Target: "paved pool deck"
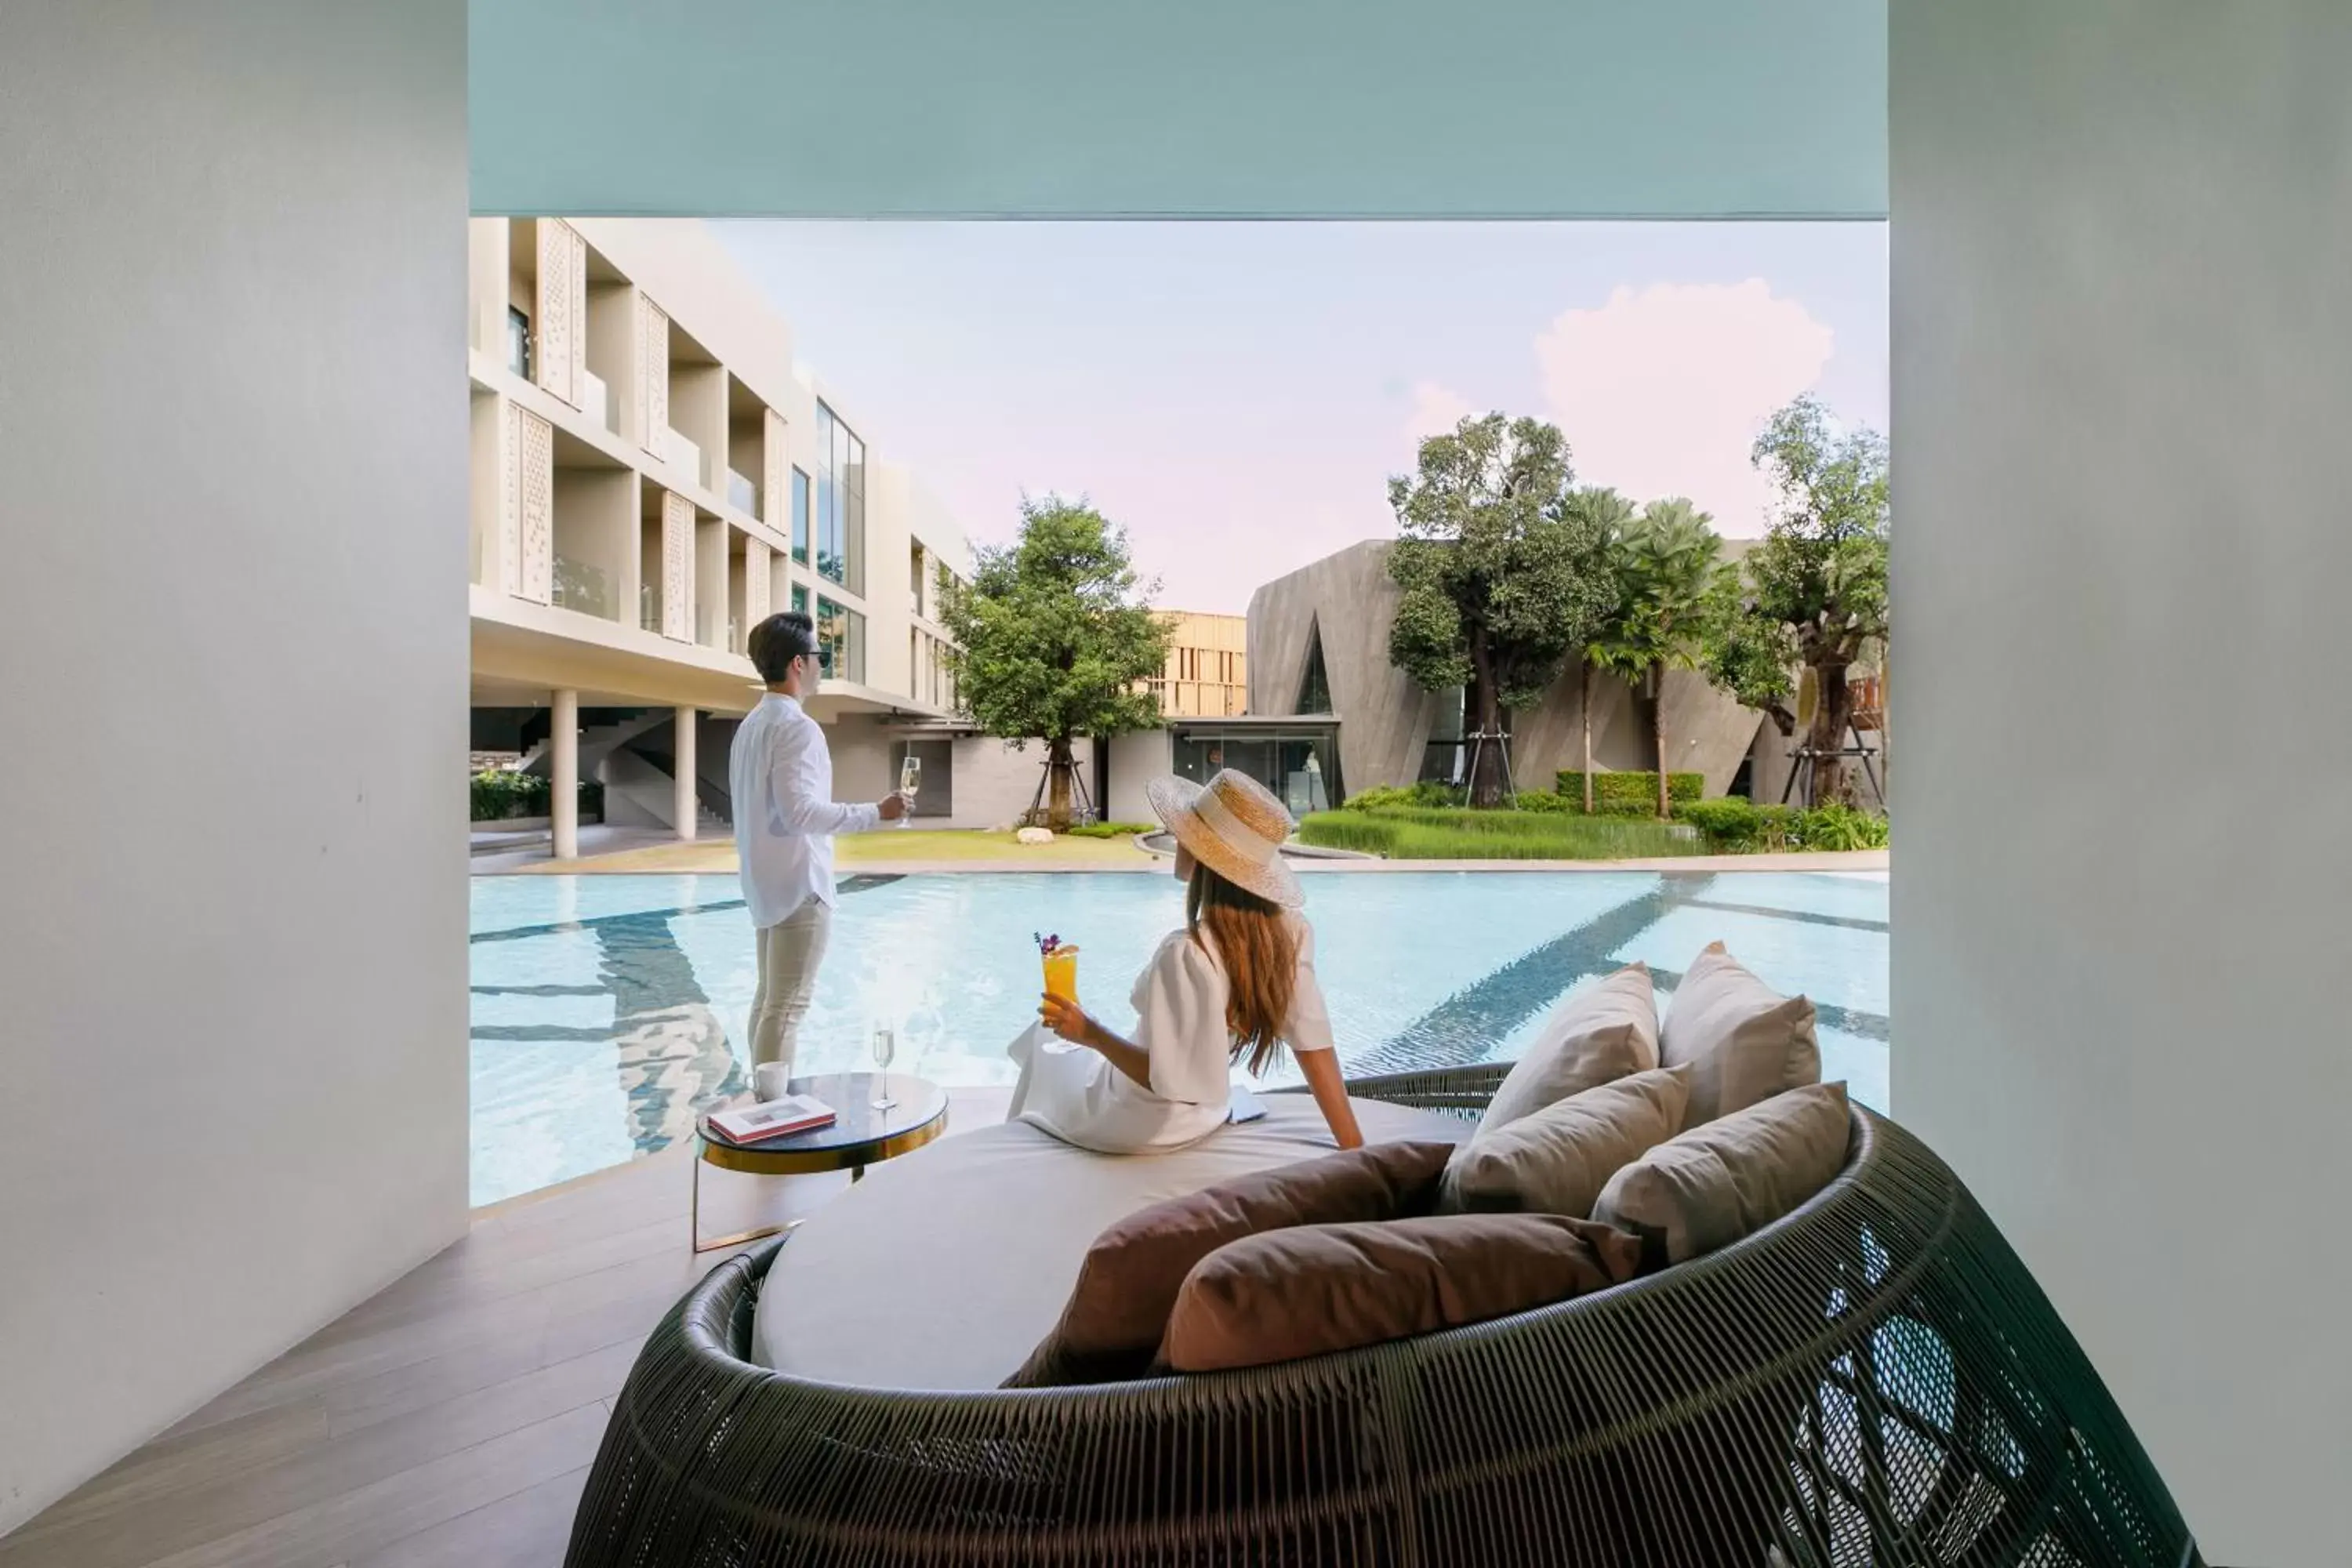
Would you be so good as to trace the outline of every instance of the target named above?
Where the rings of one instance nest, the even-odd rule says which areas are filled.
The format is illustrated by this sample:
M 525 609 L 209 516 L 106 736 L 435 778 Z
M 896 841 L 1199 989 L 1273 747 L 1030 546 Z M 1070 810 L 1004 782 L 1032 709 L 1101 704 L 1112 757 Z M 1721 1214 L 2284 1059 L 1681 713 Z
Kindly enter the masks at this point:
M 1167 862 L 1122 839 L 1057 838 L 1052 846 L 993 847 L 989 855 L 927 853 L 922 831 L 882 832 L 837 839 L 838 868 L 865 875 L 1012 874 L 1076 872 L 1167 873 Z M 1677 857 L 1618 860 L 1297 860 L 1292 865 L 1304 875 L 1379 875 L 1402 872 L 1748 872 L 1887 873 L 1891 862 L 1889 851 Z M 634 847 L 566 861 L 499 857 L 497 865 L 476 864 L 476 873 L 484 875 L 733 874 L 738 868 L 731 840 L 707 839 Z

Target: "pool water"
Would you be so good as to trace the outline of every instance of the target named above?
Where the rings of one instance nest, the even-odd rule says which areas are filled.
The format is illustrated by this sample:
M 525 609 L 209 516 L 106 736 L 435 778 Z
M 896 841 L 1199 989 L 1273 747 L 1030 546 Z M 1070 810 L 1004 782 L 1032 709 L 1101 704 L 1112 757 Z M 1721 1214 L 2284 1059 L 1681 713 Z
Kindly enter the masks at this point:
M 1553 1005 L 1581 981 L 1637 958 L 1651 964 L 1664 994 L 1703 945 L 1717 939 L 1775 987 L 1817 1002 L 1825 1078 L 1846 1079 L 1855 1099 L 1883 1110 L 1887 1098 L 1887 886 L 1884 874 L 1459 872 L 1323 875 L 1305 879 L 1318 960 L 1344 1065 L 1353 1074 L 1513 1058 Z M 689 1131 L 696 1110 L 745 1087 L 748 1012 L 756 973 L 751 930 L 733 876 L 514 877 L 473 879 L 471 966 L 472 1201 L 488 1204 L 653 1152 Z M 1108 874 L 855 877 L 844 881 L 829 952 L 795 1063 L 805 1073 L 866 1068 L 871 1027 L 887 1022 L 898 1038 L 894 1067 L 951 1087 L 1012 1082 L 1003 1047 L 1033 1016 L 1040 979 L 1033 933 L 1048 930 L 1081 945 L 1081 1000 L 1114 1029 L 1132 1025 L 1129 986 L 1160 939 L 1182 921 L 1182 889 L 1171 878 Z

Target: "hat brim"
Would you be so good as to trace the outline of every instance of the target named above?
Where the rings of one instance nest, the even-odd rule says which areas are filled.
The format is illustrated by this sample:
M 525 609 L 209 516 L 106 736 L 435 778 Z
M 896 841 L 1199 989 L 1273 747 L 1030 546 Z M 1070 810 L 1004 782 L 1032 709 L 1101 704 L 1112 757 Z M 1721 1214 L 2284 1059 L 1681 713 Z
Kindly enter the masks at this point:
M 1303 888 L 1279 850 L 1266 862 L 1253 861 L 1236 850 L 1199 816 L 1197 803 L 1205 786 L 1170 775 L 1149 782 L 1145 795 L 1155 814 L 1182 847 L 1198 861 L 1244 890 L 1286 909 L 1298 909 L 1304 902 Z

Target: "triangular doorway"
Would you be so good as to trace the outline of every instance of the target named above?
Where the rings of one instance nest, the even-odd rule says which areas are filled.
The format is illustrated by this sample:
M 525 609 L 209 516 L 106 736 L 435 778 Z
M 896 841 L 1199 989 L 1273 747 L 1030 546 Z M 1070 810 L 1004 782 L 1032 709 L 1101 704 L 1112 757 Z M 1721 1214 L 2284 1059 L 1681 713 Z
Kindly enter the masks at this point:
M 1304 671 L 1294 712 L 1299 714 L 1328 714 L 1334 710 L 1319 632 L 1319 617 L 1311 620 Z

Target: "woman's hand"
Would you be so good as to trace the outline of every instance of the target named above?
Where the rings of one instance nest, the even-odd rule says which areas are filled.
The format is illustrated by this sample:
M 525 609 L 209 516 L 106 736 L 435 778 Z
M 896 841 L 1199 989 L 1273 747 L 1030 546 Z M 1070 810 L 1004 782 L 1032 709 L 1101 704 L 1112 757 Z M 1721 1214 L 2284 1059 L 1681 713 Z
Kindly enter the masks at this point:
M 1045 1026 L 1063 1039 L 1096 1050 L 1129 1079 L 1148 1089 L 1150 1085 L 1149 1057 L 1145 1051 L 1100 1026 L 1081 1009 L 1076 1002 L 1049 993 L 1042 994 L 1039 1016 Z
M 1039 1011 L 1040 1017 L 1047 1028 L 1064 1040 L 1081 1045 L 1092 1045 L 1099 1033 L 1095 1023 L 1074 1000 L 1048 993 L 1043 995 Z
M 1317 1103 L 1324 1115 L 1339 1147 L 1343 1150 L 1360 1148 L 1364 1142 L 1338 1063 L 1335 1050 L 1328 1049 L 1296 1051 L 1296 1058 Z

